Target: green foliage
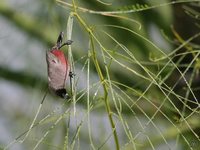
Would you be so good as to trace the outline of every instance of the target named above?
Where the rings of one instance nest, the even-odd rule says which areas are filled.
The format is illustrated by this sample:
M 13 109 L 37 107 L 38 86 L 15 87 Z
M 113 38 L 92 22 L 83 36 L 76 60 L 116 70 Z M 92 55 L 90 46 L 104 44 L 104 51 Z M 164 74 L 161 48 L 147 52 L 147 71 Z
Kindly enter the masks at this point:
M 41 14 L 40 16 L 29 16 L 25 13 L 22 15 L 18 10 L 5 5 L 0 6 L 1 15 L 8 19 L 11 23 L 17 27 L 27 35 L 45 44 L 49 47 L 53 46 L 58 33 L 64 27 L 67 36 L 67 40 L 72 39 L 74 43 L 65 50 L 70 64 L 71 71 L 75 73 L 75 77 L 70 80 L 67 86 L 72 98 L 68 101 L 63 101 L 48 94 L 44 102 L 38 106 L 38 104 L 42 98 L 37 98 L 39 101 L 34 101 L 38 107 L 30 112 L 37 115 L 31 115 L 28 119 L 22 115 L 14 119 L 23 118 L 19 123 L 23 130 L 20 130 L 18 137 L 14 138 L 17 133 L 12 133 L 12 140 L 0 145 L 6 149 L 20 145 L 25 149 L 29 148 L 34 149 L 118 149 L 133 150 L 156 149 L 180 149 L 197 150 L 200 144 L 199 131 L 200 125 L 199 106 L 199 57 L 200 53 L 198 40 L 200 33 L 194 30 L 195 33 L 187 38 L 184 37 L 177 31 L 176 26 L 172 28 L 173 20 L 173 9 L 175 12 L 180 5 L 185 11 L 185 16 L 195 19 L 193 24 L 197 24 L 198 30 L 200 26 L 196 23 L 200 13 L 192 7 L 199 4 L 197 0 L 177 1 L 168 2 L 164 1 L 154 4 L 153 0 L 146 3 L 134 1 L 117 1 L 113 2 L 95 1 L 74 1 L 67 2 L 58 0 L 50 3 L 37 1 L 38 5 L 45 6 L 47 3 L 53 12 L 45 13 L 41 9 L 34 13 Z M 46 86 L 46 80 L 43 76 L 37 75 L 31 75 L 30 72 L 18 71 L 14 71 L 10 68 L 6 69 L 0 63 L 0 77 L 8 81 L 16 83 L 25 89 L 30 87 L 38 92 Z M 31 92 L 29 99 L 37 97 Z M 39 22 L 37 19 L 46 19 Z M 169 10 L 164 13 L 163 10 Z M 11 127 L 7 130 L 12 130 Z M 18 124 L 14 122 L 13 125 Z

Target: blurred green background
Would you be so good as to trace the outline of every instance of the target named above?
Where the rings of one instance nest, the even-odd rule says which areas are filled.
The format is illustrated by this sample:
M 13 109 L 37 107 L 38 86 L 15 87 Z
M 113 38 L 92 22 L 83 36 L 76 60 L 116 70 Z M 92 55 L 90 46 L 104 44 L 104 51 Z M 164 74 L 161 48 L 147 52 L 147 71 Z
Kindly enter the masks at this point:
M 111 80 L 122 84 L 121 89 L 114 88 L 118 92 L 118 105 L 122 111 L 118 112 L 114 101 L 110 101 L 116 126 L 121 149 L 177 149 L 198 149 L 200 144 L 199 135 L 199 87 L 200 83 L 198 71 L 198 52 L 200 43 L 199 32 L 199 24 L 200 2 L 191 0 L 174 4 L 167 0 L 148 0 L 108 0 L 104 5 L 101 1 L 87 0 L 75 1 L 78 7 L 96 12 L 101 11 L 118 11 L 115 17 L 93 13 L 89 11 L 82 12 L 80 8 L 78 13 L 94 33 L 98 39 L 112 56 L 127 67 L 122 67 L 108 55 L 106 55 L 107 65 L 103 59 L 100 45 L 95 40 L 95 48 L 99 64 L 105 78 L 108 79 L 105 66 L 109 67 L 109 73 Z M 0 100 L 0 144 L 2 149 L 19 135 L 28 129 L 38 108 L 47 87 L 46 51 L 54 45 L 60 30 L 66 33 L 68 17 L 73 8 L 52 0 L 19 0 L 1 0 L 0 5 Z M 92 135 L 95 148 L 110 149 L 115 149 L 112 133 L 104 105 L 103 92 L 94 63 L 90 57 L 90 35 L 75 16 L 72 31 L 72 50 L 75 66 L 76 92 L 87 91 L 87 81 L 89 80 L 91 87 L 90 100 L 93 107 L 90 111 L 91 123 L 87 119 L 87 100 L 86 93 L 76 104 L 77 115 L 73 116 L 73 110 L 67 117 L 63 117 L 61 123 L 57 124 L 50 134 L 43 141 L 37 149 L 65 149 L 64 142 L 69 137 L 69 146 L 76 138 L 74 149 L 92 149 L 89 133 Z M 32 149 L 45 134 L 58 117 L 69 106 L 63 105 L 64 101 L 48 93 L 39 116 L 40 120 L 54 110 L 58 109 L 51 118 L 34 129 L 26 142 L 14 144 L 10 149 L 17 150 Z M 122 103 L 119 95 L 124 98 L 128 105 L 135 103 L 131 112 L 129 107 Z M 87 62 L 90 58 L 90 79 L 87 79 Z M 124 45 L 134 56 L 135 60 L 122 49 Z M 129 31 L 107 25 L 113 25 L 123 27 L 135 32 L 134 35 Z M 173 53 L 161 61 L 154 62 L 153 59 L 161 58 L 166 55 Z M 144 68 L 146 68 L 158 83 L 155 84 Z M 119 43 L 114 42 L 105 32 L 114 37 Z M 129 102 L 122 91 L 128 95 L 133 101 Z M 81 125 L 77 140 L 75 135 Z M 130 73 L 129 67 L 137 73 Z M 187 43 L 186 43 L 189 38 L 195 38 Z M 130 10 L 134 11 L 131 13 L 124 13 Z M 146 10 L 145 3 L 150 8 Z M 120 114 L 125 121 L 120 120 Z M 135 148 L 130 144 L 135 142 Z M 136 62 L 139 61 L 144 69 Z M 97 82 L 98 86 L 91 86 Z M 72 4 L 71 0 L 65 2 Z M 142 75 L 149 80 L 141 78 Z M 169 63 L 166 68 L 162 67 Z M 172 52 L 178 48 L 175 53 Z M 69 90 L 69 81 L 67 86 Z M 194 59 L 194 63 L 190 64 Z

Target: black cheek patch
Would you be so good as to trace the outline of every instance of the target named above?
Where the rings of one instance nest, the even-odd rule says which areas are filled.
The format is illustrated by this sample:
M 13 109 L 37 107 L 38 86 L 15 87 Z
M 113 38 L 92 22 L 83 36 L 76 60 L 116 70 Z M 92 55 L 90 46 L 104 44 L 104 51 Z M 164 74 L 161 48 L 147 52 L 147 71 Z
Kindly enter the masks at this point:
M 67 99 L 69 99 L 70 98 L 67 92 L 66 93 L 66 89 L 62 88 L 64 89 L 59 89 L 55 91 L 56 95 L 57 95 L 62 98 Z

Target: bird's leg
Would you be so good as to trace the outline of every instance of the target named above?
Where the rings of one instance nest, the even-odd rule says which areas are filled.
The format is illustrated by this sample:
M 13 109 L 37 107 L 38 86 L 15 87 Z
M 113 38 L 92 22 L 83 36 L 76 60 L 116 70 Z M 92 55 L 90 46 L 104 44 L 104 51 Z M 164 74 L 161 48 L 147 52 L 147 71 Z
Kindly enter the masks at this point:
M 76 75 L 71 71 L 69 73 L 69 77 L 72 78 Z
M 74 42 L 72 40 L 68 40 L 60 46 L 59 49 L 66 45 L 70 45 Z

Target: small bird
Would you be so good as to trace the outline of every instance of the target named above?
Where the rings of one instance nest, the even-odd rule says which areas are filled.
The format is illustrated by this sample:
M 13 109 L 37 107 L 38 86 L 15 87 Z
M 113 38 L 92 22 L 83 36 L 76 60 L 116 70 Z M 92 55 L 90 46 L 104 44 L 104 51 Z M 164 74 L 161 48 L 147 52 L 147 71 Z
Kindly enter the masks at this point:
M 46 56 L 48 75 L 48 85 L 51 92 L 58 96 L 62 98 L 67 99 L 69 98 L 69 96 L 65 88 L 66 82 L 67 79 L 69 75 L 70 67 L 69 63 L 66 57 L 65 56 L 64 52 L 60 50 L 63 46 L 72 44 L 73 41 L 69 40 L 62 44 L 64 33 L 62 32 L 61 31 L 58 37 L 56 45 L 49 51 L 46 52 Z

